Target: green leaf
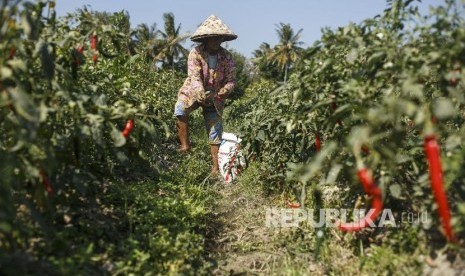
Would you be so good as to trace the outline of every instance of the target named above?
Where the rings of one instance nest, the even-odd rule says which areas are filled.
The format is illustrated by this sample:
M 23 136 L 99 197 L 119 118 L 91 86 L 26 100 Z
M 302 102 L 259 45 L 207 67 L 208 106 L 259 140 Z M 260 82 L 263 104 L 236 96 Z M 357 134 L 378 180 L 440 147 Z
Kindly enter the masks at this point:
M 42 64 L 44 75 L 48 80 L 50 80 L 54 77 L 55 67 L 55 62 L 54 57 L 52 53 L 53 49 L 52 46 L 47 43 L 43 43 L 40 47 L 40 56 Z
M 401 188 L 399 184 L 394 184 L 389 186 L 390 193 L 394 198 L 399 199 L 401 195 Z
M 18 114 L 29 121 L 34 122 L 38 122 L 39 116 L 39 112 L 36 108 L 35 105 L 36 106 L 31 97 L 21 89 L 18 86 L 18 88 L 11 90 L 10 91 L 10 95 L 13 100 L 13 104 Z
M 334 164 L 331 168 L 327 175 L 327 177 L 325 181 L 325 184 L 336 184 L 336 182 L 337 178 L 343 167 L 342 165 L 338 164 Z
M 325 145 L 312 162 L 299 166 L 294 170 L 288 174 L 288 178 L 295 178 L 302 183 L 306 183 L 317 174 L 320 173 L 324 162 L 328 160 L 336 148 L 336 144 L 331 141 Z
M 402 83 L 402 89 L 405 94 L 418 99 L 423 99 L 424 95 L 423 90 L 423 85 L 419 84 L 418 84 L 416 80 L 412 78 L 410 78 L 408 79 Z
M 122 132 L 118 130 L 118 129 L 113 126 L 112 125 L 112 129 L 111 136 L 114 142 L 114 144 L 116 147 L 120 147 L 126 144 L 126 139 L 122 134 Z
M 43 101 L 42 101 L 39 108 L 40 116 L 40 122 L 44 122 L 47 118 L 48 112 L 48 108 Z
M 10 68 L 6 67 L 1 67 L 0 74 L 1 79 L 4 80 L 12 77 L 13 76 L 13 72 Z
M 5 222 L 1 222 L 0 225 L 0 230 L 7 233 L 11 232 L 12 228 L 11 225 Z
M 263 130 L 260 130 L 257 135 L 257 139 L 261 141 L 264 141 L 265 139 L 265 134 Z
M 465 204 L 463 203 L 461 203 L 456 206 L 458 206 L 458 210 L 460 214 L 465 215 Z
M 7 62 L 8 65 L 15 70 L 22 71 L 20 72 L 25 72 L 27 71 L 27 67 L 26 63 L 22 60 L 18 59 L 12 59 Z
M 132 56 L 128 62 L 128 64 L 130 64 L 134 63 L 139 59 L 140 55 L 141 54 L 137 54 L 133 56 Z
M 435 101 L 433 107 L 433 112 L 435 116 L 439 119 L 445 119 L 454 116 L 457 112 L 455 107 L 451 101 L 451 100 L 444 98 L 440 98 Z

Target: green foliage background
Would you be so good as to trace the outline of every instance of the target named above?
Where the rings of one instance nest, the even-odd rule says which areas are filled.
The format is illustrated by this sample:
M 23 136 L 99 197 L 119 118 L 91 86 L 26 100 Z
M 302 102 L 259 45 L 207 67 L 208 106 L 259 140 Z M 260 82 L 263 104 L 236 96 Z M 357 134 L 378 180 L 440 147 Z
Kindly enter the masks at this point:
M 82 10 L 63 18 L 55 18 L 53 0 L 2 6 L 0 18 L 0 220 L 0 272 L 8 275 L 19 274 L 194 274 L 211 272 L 213 264 L 206 251 L 212 203 L 217 195 L 208 181 L 209 155 L 200 112 L 195 112 L 191 121 L 191 136 L 196 149 L 188 157 L 176 154 L 175 121 L 172 114 L 177 92 L 185 76 L 183 59 L 164 70 L 156 70 L 156 62 L 148 52 L 148 46 L 135 38 L 127 13 L 104 14 Z M 398 215 L 407 211 L 432 213 L 432 222 L 428 225 L 400 224 L 398 229 L 379 229 L 341 238 L 330 230 L 299 228 L 296 233 L 284 237 L 281 243 L 298 242 L 304 232 L 314 246 L 300 245 L 297 249 L 308 255 L 310 251 L 325 264 L 325 272 L 338 274 L 344 271 L 334 260 L 335 238 L 340 238 L 340 245 L 359 257 L 358 269 L 370 273 L 385 271 L 396 273 L 396 264 L 405 265 L 405 274 L 421 266 L 417 259 L 404 257 L 430 250 L 427 244 L 461 253 L 465 228 L 465 207 L 464 90 L 465 24 L 462 5 L 449 0 L 426 16 L 418 14 L 411 1 L 388 1 L 389 7 L 380 16 L 333 30 L 325 29 L 320 40 L 303 52 L 292 68 L 289 80 L 283 85 L 278 69 L 259 64 L 262 77 L 251 78 L 249 65 L 244 57 L 232 50 L 237 66 L 237 86 L 225 114 L 226 130 L 239 134 L 244 140 L 243 149 L 252 170 L 244 172 L 244 181 L 259 185 L 267 196 L 280 203 L 287 198 L 296 198 L 303 207 L 350 208 L 365 199 L 355 177 L 357 168 L 362 165 L 370 168 L 383 193 L 384 204 Z M 453 227 L 459 239 L 459 245 L 446 244 L 440 230 L 423 149 L 423 137 L 434 134 L 439 139 L 445 184 L 453 217 Z M 129 118 L 135 121 L 134 131 L 126 139 L 121 132 Z M 90 36 L 98 35 L 97 49 L 91 49 Z M 323 149 L 318 152 L 315 145 L 318 134 Z M 380 235 L 386 237 L 384 242 L 375 242 Z

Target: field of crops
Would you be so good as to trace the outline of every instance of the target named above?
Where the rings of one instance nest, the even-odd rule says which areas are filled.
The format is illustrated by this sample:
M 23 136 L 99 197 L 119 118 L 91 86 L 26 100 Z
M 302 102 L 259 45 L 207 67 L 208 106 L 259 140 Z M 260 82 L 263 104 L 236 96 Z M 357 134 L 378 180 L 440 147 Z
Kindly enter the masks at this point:
M 170 55 L 160 40 L 145 26 L 131 27 L 128 14 L 123 12 L 111 14 L 80 10 L 65 17 L 55 17 L 55 1 L 22 2 L 4 0 L 0 17 L 0 275 L 80 275 L 225 274 L 350 274 L 424 274 L 439 275 L 465 273 L 465 85 L 465 7 L 451 0 L 421 16 L 411 1 L 388 1 L 389 8 L 376 17 L 335 29 L 323 29 L 320 40 L 307 48 L 292 48 L 279 52 L 284 40 L 273 49 L 264 44 L 257 49 L 251 67 L 243 56 L 232 50 L 237 66 L 237 87 L 227 104 L 225 113 L 226 131 L 240 135 L 247 166 L 235 183 L 226 185 L 209 177 L 210 157 L 200 111 L 193 114 L 190 126 L 194 149 L 188 156 L 178 154 L 173 109 L 177 92 L 185 77 L 185 58 Z M 291 228 L 265 227 L 267 207 L 291 210 L 320 210 L 328 209 L 349 210 L 346 223 L 317 227 L 303 223 Z M 377 227 L 366 225 L 371 218 L 376 225 L 388 209 L 396 224 Z M 350 223 L 357 209 L 373 209 L 358 223 Z M 281 25 L 281 34 L 294 32 L 288 25 Z M 415 218 L 403 219 L 405 214 L 415 214 Z M 175 19 L 167 13 L 165 22 Z M 417 220 L 427 213 L 427 220 Z

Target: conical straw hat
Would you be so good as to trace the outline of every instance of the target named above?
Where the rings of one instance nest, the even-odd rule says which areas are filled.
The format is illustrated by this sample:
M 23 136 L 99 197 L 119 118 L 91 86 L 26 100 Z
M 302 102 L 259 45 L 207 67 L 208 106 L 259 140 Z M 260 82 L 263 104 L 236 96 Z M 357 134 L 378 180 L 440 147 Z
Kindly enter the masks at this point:
M 236 39 L 237 35 L 233 33 L 231 29 L 225 24 L 215 15 L 210 15 L 198 28 L 195 32 L 191 37 L 191 40 L 195 42 L 201 42 L 205 38 L 215 36 L 224 36 L 224 41 L 228 41 Z

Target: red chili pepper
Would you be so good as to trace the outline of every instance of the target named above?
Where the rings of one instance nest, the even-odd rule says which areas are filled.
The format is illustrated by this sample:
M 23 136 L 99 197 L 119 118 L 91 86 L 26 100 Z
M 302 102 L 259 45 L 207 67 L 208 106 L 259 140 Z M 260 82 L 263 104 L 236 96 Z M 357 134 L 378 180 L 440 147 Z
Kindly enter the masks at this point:
M 340 230 L 345 231 L 358 231 L 368 226 L 369 222 L 373 222 L 382 210 L 383 208 L 382 198 L 382 194 L 381 190 L 374 182 L 370 170 L 366 168 L 362 168 L 358 170 L 358 177 L 364 189 L 365 193 L 372 196 L 372 204 L 370 212 L 361 220 L 359 222 L 345 223 L 339 225 Z
M 332 102 L 331 104 L 333 111 L 337 109 L 337 105 L 336 102 Z
M 337 105 L 335 101 L 333 101 L 332 103 L 331 101 L 331 106 L 334 112 L 337 108 Z M 337 122 L 338 125 L 342 125 L 342 121 L 338 119 Z
M 457 86 L 457 85 L 459 81 L 459 79 L 454 77 L 450 79 L 449 80 L 449 85 L 454 87 Z M 460 73 L 461 71 L 461 69 L 459 68 L 455 68 L 457 69 L 453 69 L 452 72 Z
M 369 152 L 369 148 L 365 145 L 362 145 L 361 149 L 364 154 L 367 155 L 368 155 L 370 151 Z
M 91 38 L 91 49 L 95 50 L 94 51 L 94 55 L 93 53 L 92 59 L 95 65 L 97 63 L 98 59 L 98 53 L 97 48 L 98 42 L 98 38 L 96 34 L 93 34 Z
M 11 47 L 9 53 L 9 59 L 11 59 L 15 56 L 16 50 L 16 48 L 15 47 Z
M 52 188 L 48 180 L 44 171 L 45 170 L 41 170 L 40 173 L 41 178 L 43 186 L 44 186 L 49 196 L 53 196 L 54 193 Z
M 443 174 L 441 165 L 440 152 L 440 147 L 435 136 L 433 135 L 429 135 L 424 138 L 424 148 L 426 156 L 428 161 L 431 186 L 436 202 L 438 206 L 438 210 L 442 225 L 446 235 L 446 238 L 450 241 L 456 241 L 450 222 L 451 217 L 448 202 L 447 196 L 444 191 L 443 182 Z
M 91 47 L 94 51 L 95 50 L 97 49 L 98 39 L 97 35 L 95 34 L 93 34 L 91 38 Z
M 316 148 L 316 151 L 319 152 L 321 148 L 321 141 L 319 133 L 317 131 L 316 136 L 315 144 Z
M 300 208 L 300 204 L 299 203 L 295 203 L 288 201 L 287 203 L 288 207 L 295 209 Z
M 73 52 L 74 60 L 74 64 L 77 66 L 79 66 L 81 57 L 84 51 L 84 46 L 80 46 Z
M 79 63 L 79 58 L 76 56 L 74 59 L 74 63 L 76 67 L 79 66 L 80 62 Z
M 240 149 L 240 145 L 239 144 L 236 148 L 234 153 L 230 160 L 229 164 L 225 177 L 225 181 L 227 181 L 228 182 L 230 178 L 232 173 L 232 169 L 235 161 L 237 157 L 237 155 Z
M 130 119 L 126 122 L 125 128 L 122 132 L 122 133 L 124 137 L 128 137 L 134 127 L 134 120 Z

